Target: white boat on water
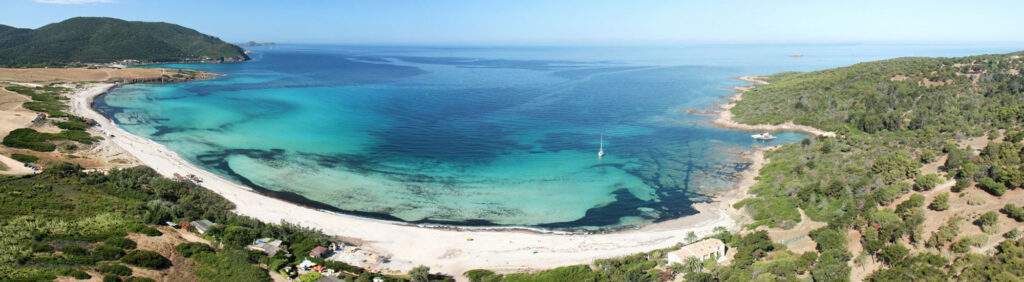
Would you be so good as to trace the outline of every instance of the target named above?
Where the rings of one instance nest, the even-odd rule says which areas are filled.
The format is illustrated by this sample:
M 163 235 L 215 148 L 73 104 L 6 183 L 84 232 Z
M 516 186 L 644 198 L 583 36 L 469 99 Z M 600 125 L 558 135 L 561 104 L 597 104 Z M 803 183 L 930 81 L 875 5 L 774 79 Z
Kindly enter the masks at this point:
M 776 139 L 774 138 L 777 138 L 768 132 L 763 132 L 765 133 L 751 135 L 752 138 L 756 140 L 760 140 L 764 141 Z
M 598 158 L 601 159 L 605 154 L 605 152 L 603 148 L 603 136 L 602 134 L 600 141 L 599 150 L 597 154 Z

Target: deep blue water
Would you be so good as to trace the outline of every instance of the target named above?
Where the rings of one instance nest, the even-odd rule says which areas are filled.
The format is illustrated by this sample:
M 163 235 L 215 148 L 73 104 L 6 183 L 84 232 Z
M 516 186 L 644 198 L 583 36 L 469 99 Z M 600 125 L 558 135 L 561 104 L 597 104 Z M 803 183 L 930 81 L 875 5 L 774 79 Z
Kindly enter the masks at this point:
M 124 86 L 96 101 L 96 107 L 131 132 L 165 144 L 193 163 L 267 193 L 311 206 L 389 220 L 471 225 L 517 225 L 553 228 L 594 228 L 636 225 L 693 214 L 692 202 L 707 201 L 706 195 L 732 187 L 736 174 L 750 165 L 738 155 L 751 147 L 799 141 L 804 136 L 788 132 L 769 144 L 752 141 L 749 132 L 719 129 L 708 124 L 711 117 L 686 111 L 712 109 L 740 83 L 734 77 L 787 71 L 807 71 L 899 56 L 953 56 L 1014 51 L 1015 46 L 850 45 L 710 46 L 602 48 L 531 47 L 499 48 L 384 47 L 304 45 L 282 45 L 255 49 L 254 62 L 218 65 L 165 65 L 161 67 L 200 69 L 225 74 L 218 79 L 177 84 Z M 602 160 L 595 156 L 603 135 L 607 154 Z

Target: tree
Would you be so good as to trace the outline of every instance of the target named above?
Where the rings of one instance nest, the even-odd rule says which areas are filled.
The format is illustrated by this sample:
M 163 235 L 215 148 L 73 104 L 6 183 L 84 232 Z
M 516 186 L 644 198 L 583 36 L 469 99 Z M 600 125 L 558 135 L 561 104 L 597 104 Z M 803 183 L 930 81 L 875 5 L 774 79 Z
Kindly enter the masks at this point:
M 696 241 L 698 238 L 694 232 L 693 231 L 689 231 L 686 236 L 686 240 L 688 243 L 692 243 Z
M 408 273 L 412 282 L 429 282 L 430 278 L 430 268 L 422 265 L 414 268 Z
M 937 195 L 933 200 L 931 204 L 929 204 L 928 208 L 935 211 L 946 211 L 949 207 L 949 193 L 944 192 Z

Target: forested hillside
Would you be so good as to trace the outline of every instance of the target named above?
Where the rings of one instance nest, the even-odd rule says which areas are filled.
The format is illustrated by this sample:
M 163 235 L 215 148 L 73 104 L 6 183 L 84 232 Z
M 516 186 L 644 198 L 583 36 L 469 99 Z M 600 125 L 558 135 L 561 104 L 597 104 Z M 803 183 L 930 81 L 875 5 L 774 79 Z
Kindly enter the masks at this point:
M 111 18 L 79 17 L 48 25 L 33 30 L 0 26 L 0 66 L 24 67 L 29 66 L 56 66 L 74 63 L 102 63 L 123 60 L 137 60 L 145 62 L 195 61 L 239 61 L 248 59 L 241 48 L 223 41 L 215 37 L 203 34 L 191 29 L 169 23 L 125 21 Z

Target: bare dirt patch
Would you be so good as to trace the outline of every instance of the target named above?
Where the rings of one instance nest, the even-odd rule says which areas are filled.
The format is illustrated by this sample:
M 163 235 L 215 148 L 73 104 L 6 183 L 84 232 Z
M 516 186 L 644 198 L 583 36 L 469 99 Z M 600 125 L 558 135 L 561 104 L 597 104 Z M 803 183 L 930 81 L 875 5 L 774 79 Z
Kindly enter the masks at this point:
M 117 69 L 115 68 L 99 68 L 95 69 L 85 68 L 0 68 L 0 81 L 29 82 L 79 82 L 102 81 L 117 81 L 127 79 L 144 79 L 157 78 L 170 73 L 167 69 L 145 68 Z

